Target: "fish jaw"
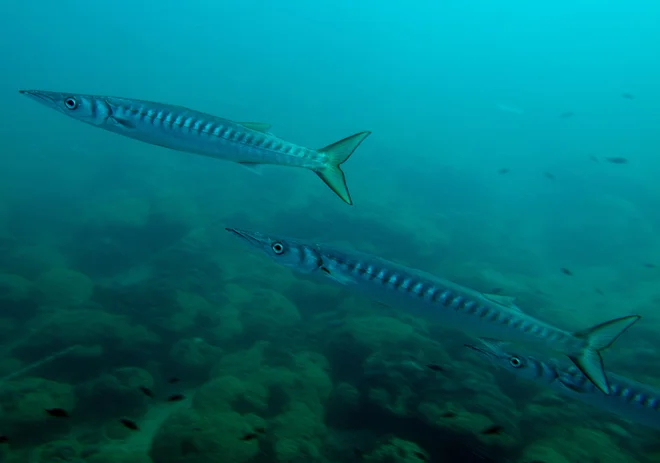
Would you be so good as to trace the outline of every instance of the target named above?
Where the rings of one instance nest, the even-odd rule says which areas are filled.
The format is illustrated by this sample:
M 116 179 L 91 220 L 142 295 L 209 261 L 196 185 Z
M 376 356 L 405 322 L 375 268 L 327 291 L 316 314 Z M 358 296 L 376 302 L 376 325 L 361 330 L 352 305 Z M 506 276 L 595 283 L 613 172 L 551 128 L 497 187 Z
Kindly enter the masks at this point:
M 253 247 L 259 249 L 279 264 L 301 273 L 310 273 L 323 268 L 323 257 L 318 248 L 297 241 L 293 239 L 271 235 L 264 235 L 262 233 L 233 228 L 226 228 L 226 230 L 243 240 Z

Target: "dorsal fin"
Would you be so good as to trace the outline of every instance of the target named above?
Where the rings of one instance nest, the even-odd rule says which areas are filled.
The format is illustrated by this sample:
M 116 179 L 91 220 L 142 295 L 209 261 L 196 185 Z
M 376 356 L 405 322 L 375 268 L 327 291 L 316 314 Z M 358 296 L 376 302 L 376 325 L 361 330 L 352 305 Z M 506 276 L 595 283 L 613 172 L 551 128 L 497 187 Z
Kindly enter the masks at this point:
M 516 298 L 511 296 L 498 295 L 485 293 L 482 293 L 483 297 L 493 302 L 504 306 L 513 309 L 520 311 L 520 308 L 515 305 Z
M 271 124 L 266 123 L 254 122 L 238 122 L 239 124 L 252 130 L 253 130 L 266 133 L 272 127 Z

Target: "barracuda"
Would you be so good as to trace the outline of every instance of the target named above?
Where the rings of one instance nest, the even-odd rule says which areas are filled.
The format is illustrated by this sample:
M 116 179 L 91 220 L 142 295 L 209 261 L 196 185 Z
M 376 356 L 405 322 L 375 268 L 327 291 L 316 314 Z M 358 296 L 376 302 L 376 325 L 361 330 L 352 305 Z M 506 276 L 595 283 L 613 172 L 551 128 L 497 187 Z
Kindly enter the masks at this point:
M 600 352 L 608 347 L 641 317 L 633 315 L 611 320 L 582 331 L 571 333 L 539 320 L 522 312 L 514 303 L 513 298 L 484 294 L 418 270 L 406 267 L 374 256 L 306 242 L 290 238 L 274 236 L 232 228 L 226 229 L 253 246 L 258 248 L 281 264 L 302 273 L 317 273 L 388 306 L 410 310 L 429 316 L 447 326 L 475 336 L 505 341 L 536 344 L 567 355 L 592 383 L 607 395 L 611 391 L 604 369 Z
M 611 394 L 607 395 L 603 394 L 580 370 L 569 364 L 563 365 L 554 361 L 544 361 L 528 355 L 520 355 L 510 351 L 502 343 L 482 342 L 481 346 L 469 345 L 465 346 L 479 353 L 481 357 L 521 377 L 544 384 L 561 393 L 638 423 L 655 428 L 660 429 L 660 390 L 619 375 L 608 373 Z
M 19 93 L 75 119 L 109 131 L 151 144 L 179 151 L 188 152 L 237 163 L 252 169 L 265 164 L 304 168 L 315 172 L 346 204 L 353 204 L 341 166 L 370 133 L 366 131 L 358 133 L 320 149 L 309 149 L 281 139 L 267 132 L 271 128 L 269 124 L 250 122 L 235 122 L 182 107 L 147 101 L 115 97 L 20 89 Z

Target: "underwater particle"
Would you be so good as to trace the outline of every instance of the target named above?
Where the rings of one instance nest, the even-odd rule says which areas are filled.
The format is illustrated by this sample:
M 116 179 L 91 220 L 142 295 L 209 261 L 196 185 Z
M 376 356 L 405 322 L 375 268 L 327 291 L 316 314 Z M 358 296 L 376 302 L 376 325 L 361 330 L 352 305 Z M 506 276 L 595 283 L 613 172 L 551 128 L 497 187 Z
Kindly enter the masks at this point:
M 129 429 L 134 430 L 139 430 L 139 428 L 137 424 L 133 421 L 129 419 L 122 418 L 119 421 L 122 425 Z
M 493 425 L 483 429 L 480 433 L 480 434 L 487 435 L 498 435 L 502 433 L 504 429 L 503 426 L 499 425 Z
M 627 99 L 631 100 L 635 98 L 631 93 L 630 93 L 625 92 L 620 95 L 625 99 Z
M 594 155 L 590 155 L 589 157 L 591 161 L 596 162 L 598 162 L 598 158 Z
M 258 437 L 258 434 L 254 433 L 249 433 L 244 435 L 239 439 L 242 441 L 250 441 Z
M 574 112 L 569 111 L 561 113 L 559 117 L 563 119 L 566 119 L 574 116 L 575 114 Z
M 51 416 L 61 418 L 65 418 L 69 417 L 69 413 L 65 410 L 61 408 L 53 408 L 44 410 Z
M 550 180 L 555 180 L 555 175 L 550 172 L 545 171 L 544 174 L 545 178 L 546 178 Z
M 419 451 L 413 451 L 413 455 L 414 455 L 419 459 L 423 461 L 428 461 L 428 457 L 423 453 Z
M 7 436 L 1 435 L 0 436 L 0 444 L 5 444 L 9 442 L 9 438 Z
M 455 418 L 457 415 L 457 413 L 452 411 L 447 411 L 443 413 L 442 412 L 441 417 L 446 418 Z
M 652 269 L 657 268 L 655 264 L 649 263 L 644 263 L 643 266 L 647 268 Z
M 172 394 L 174 395 L 170 395 L 166 400 L 169 402 L 175 402 L 180 401 L 185 399 L 185 396 L 182 394 Z
M 169 385 L 170 384 L 174 384 L 179 382 L 180 380 L 180 379 L 176 377 L 173 377 L 168 380 Z
M 573 275 L 572 271 L 567 268 L 562 267 L 561 269 L 560 267 L 560 272 L 564 274 L 565 275 L 569 276 L 573 276 Z
M 502 175 L 506 174 L 510 172 L 510 169 L 506 168 L 502 168 L 498 170 L 498 174 Z
M 144 386 L 140 386 L 139 389 L 142 392 L 147 396 L 151 398 L 155 397 L 154 396 L 153 392 L 148 388 Z
M 425 366 L 431 370 L 437 372 L 443 372 L 445 371 L 443 367 L 437 364 L 428 364 Z
M 629 162 L 627 158 L 621 157 L 609 157 L 604 159 L 607 161 L 614 164 L 626 164 Z

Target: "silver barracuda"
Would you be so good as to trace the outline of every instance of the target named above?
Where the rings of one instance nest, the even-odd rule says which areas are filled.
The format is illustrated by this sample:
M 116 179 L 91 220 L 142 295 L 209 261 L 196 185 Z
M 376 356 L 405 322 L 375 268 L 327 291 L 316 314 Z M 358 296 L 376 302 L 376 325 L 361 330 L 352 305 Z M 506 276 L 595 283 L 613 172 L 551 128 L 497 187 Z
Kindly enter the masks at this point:
M 265 164 L 305 168 L 314 172 L 346 203 L 353 204 L 341 166 L 370 133 L 366 131 L 358 133 L 320 149 L 309 149 L 281 139 L 267 132 L 271 128 L 269 124 L 250 122 L 235 122 L 179 106 L 126 98 L 33 90 L 20 90 L 19 92 L 45 105 L 75 119 L 109 131 L 151 144 L 179 151 L 188 152 L 233 162 L 252 168 Z
M 541 360 L 529 355 L 521 355 L 512 351 L 505 345 L 501 343 L 484 341 L 480 346 L 470 345 L 465 346 L 479 353 L 482 357 L 498 366 L 526 379 L 546 385 L 556 391 L 627 419 L 653 428 L 660 429 L 660 389 L 649 386 L 619 375 L 608 373 L 610 388 L 610 395 L 605 395 L 578 369 L 572 365 L 550 360 Z
M 283 237 L 269 235 L 232 228 L 226 229 L 261 250 L 281 264 L 302 273 L 316 273 L 386 305 L 414 311 L 429 316 L 447 326 L 478 337 L 514 342 L 535 344 L 567 355 L 584 374 L 604 393 L 609 394 L 610 388 L 604 369 L 600 352 L 608 347 L 641 317 L 633 315 L 611 320 L 582 331 L 569 332 L 525 314 L 514 303 L 513 298 L 481 293 L 415 269 L 369 255 Z

